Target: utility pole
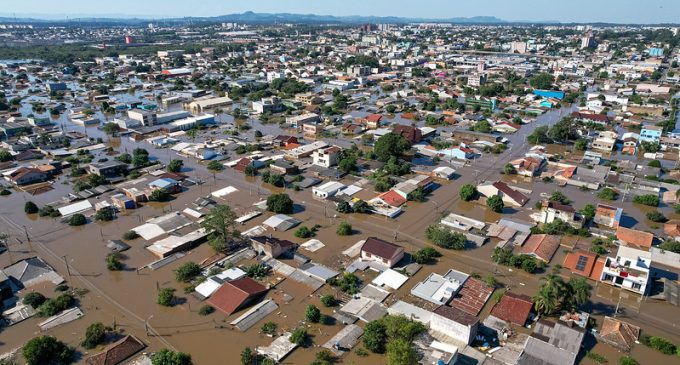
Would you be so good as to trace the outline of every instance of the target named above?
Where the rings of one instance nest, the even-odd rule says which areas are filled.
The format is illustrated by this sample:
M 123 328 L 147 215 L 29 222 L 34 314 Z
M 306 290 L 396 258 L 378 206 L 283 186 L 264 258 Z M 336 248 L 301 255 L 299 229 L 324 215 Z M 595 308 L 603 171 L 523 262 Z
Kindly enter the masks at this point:
M 67 256 L 66 255 L 62 256 L 63 259 L 66 267 L 67 273 L 70 279 L 71 275 L 70 268 L 68 263 Z

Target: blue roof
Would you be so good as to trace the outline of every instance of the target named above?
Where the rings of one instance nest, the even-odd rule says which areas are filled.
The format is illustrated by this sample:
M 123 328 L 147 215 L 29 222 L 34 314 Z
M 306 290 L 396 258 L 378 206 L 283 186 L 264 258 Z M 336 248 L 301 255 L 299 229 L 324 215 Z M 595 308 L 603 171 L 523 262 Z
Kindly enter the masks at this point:
M 151 186 L 159 187 L 161 188 L 165 188 L 173 186 L 178 184 L 179 183 L 175 180 L 170 178 L 160 178 L 150 183 Z
M 535 90 L 534 89 L 533 94 L 546 98 L 555 98 L 561 100 L 564 98 L 565 94 L 563 91 L 543 90 Z

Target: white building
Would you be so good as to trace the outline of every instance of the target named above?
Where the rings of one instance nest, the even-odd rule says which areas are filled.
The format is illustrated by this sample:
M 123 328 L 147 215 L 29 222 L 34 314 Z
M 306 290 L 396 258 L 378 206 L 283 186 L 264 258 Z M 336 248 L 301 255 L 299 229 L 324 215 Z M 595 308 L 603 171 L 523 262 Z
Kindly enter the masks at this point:
M 644 295 L 646 293 L 649 280 L 649 272 L 651 265 L 651 252 L 630 246 L 620 245 L 616 257 L 607 257 L 605 263 L 601 276 L 600 281 L 631 291 Z

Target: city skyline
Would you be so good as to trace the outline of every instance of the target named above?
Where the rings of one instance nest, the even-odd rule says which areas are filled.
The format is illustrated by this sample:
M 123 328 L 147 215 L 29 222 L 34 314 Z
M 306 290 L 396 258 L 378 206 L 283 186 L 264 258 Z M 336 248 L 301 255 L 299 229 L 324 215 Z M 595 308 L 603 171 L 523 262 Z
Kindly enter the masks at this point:
M 640 1 L 626 0 L 609 0 L 595 1 L 577 0 L 548 7 L 536 6 L 536 2 L 518 1 L 485 0 L 485 7 L 476 2 L 425 0 L 414 2 L 398 1 L 400 6 L 394 6 L 395 1 L 377 0 L 369 2 L 350 0 L 341 3 L 323 2 L 316 0 L 263 0 L 239 3 L 232 1 L 209 0 L 203 1 L 198 4 L 173 0 L 160 2 L 156 0 L 141 2 L 129 0 L 119 0 L 116 8 L 103 8 L 97 3 L 80 0 L 74 0 L 55 3 L 51 1 L 39 0 L 26 0 L 16 3 L 0 12 L 1 16 L 23 18 L 59 19 L 87 17 L 135 18 L 154 19 L 189 16 L 194 17 L 210 17 L 252 11 L 258 13 L 282 13 L 351 16 L 392 16 L 408 18 L 446 19 L 460 17 L 489 16 L 512 22 L 531 21 L 539 22 L 588 23 L 595 22 L 645 24 L 678 23 L 677 15 L 680 10 L 680 2 L 669 0 L 647 0 L 642 7 Z

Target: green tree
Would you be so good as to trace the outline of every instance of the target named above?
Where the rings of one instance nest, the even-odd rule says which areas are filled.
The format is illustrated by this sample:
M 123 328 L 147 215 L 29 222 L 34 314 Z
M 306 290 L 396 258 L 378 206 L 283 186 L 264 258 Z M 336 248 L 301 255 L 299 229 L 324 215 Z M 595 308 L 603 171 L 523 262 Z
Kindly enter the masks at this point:
M 586 139 L 577 139 L 574 145 L 575 150 L 584 151 L 587 149 L 588 145 L 588 143 Z
M 551 89 L 554 81 L 554 77 L 547 73 L 540 73 L 535 75 L 530 79 L 529 84 L 535 89 Z
M 549 201 L 556 202 L 567 205 L 571 203 L 571 200 L 566 197 L 562 192 L 558 191 L 554 191 L 549 197 Z
M 173 306 L 176 298 L 174 294 L 175 290 L 174 288 L 163 288 L 158 292 L 157 303 L 157 304 L 168 307 Z
M 28 341 L 22 349 L 22 354 L 28 365 L 63 365 L 73 363 L 74 350 L 62 342 L 51 336 L 39 336 Z
M 399 158 L 404 152 L 408 151 L 411 147 L 410 143 L 401 135 L 390 132 L 380 137 L 374 144 L 374 151 L 377 157 L 381 161 L 386 162 L 392 157 Z
M 193 262 L 186 262 L 179 267 L 175 271 L 175 277 L 178 282 L 188 283 L 189 282 L 201 274 L 201 269 L 199 265 Z
M 177 352 L 167 349 L 163 349 L 158 352 L 152 355 L 151 359 L 152 361 L 152 365 L 193 365 L 191 355 L 181 352 Z
M 386 328 L 383 322 L 379 320 L 375 320 L 368 323 L 365 328 L 362 338 L 364 346 L 370 351 L 376 353 L 384 353 L 386 348 L 387 339 Z
M 109 253 L 106 257 L 106 265 L 108 270 L 113 271 L 118 271 L 122 270 L 124 266 L 121 260 L 121 254 L 117 252 L 111 252 L 113 253 Z
M 252 365 L 254 364 L 257 357 L 256 353 L 254 353 L 250 347 L 245 347 L 242 351 L 240 355 L 241 363 L 243 365 Z
M 335 297 L 332 295 L 322 295 L 320 298 L 321 303 L 326 307 L 334 307 L 336 304 L 337 306 L 337 301 Z
M 388 342 L 386 347 L 387 351 L 387 365 L 414 365 L 418 363 L 418 358 L 417 353 L 415 349 L 410 342 L 403 339 L 395 339 Z
M 585 278 L 581 277 L 573 277 L 565 284 L 566 291 L 563 298 L 563 306 L 567 309 L 573 311 L 577 310 L 579 307 L 587 302 L 590 296 L 590 291 L 592 287 Z
M 464 249 L 466 245 L 467 239 L 465 235 L 459 232 L 454 232 L 448 229 L 434 225 L 431 225 L 426 228 L 425 234 L 428 239 L 437 246 L 449 249 L 460 250 Z
M 164 202 L 170 200 L 171 196 L 169 192 L 164 188 L 159 188 L 154 190 L 153 190 L 149 196 L 149 201 Z
M 279 193 L 270 195 L 267 199 L 266 205 L 268 210 L 278 214 L 289 214 L 293 212 L 294 207 L 294 203 L 288 194 L 283 193 Z
M 548 315 L 556 313 L 560 308 L 561 298 L 566 292 L 564 283 L 561 277 L 555 272 L 551 272 L 541 279 L 543 282 L 539 288 L 538 293 L 533 298 L 535 310 L 541 314 Z
M 38 308 L 41 304 L 43 304 L 47 299 L 44 295 L 38 292 L 30 292 L 23 298 L 22 303 L 30 306 L 34 309 Z
M 0 162 L 6 162 L 12 160 L 13 158 L 12 154 L 9 151 L 2 149 L 0 151 Z
M 55 298 L 48 299 L 37 308 L 38 315 L 45 317 L 47 317 L 55 315 L 62 311 L 71 307 L 75 304 L 75 299 L 70 294 L 64 293 Z
M 278 324 L 272 321 L 267 321 L 269 322 L 266 322 L 262 325 L 261 330 L 262 332 L 268 335 L 274 335 L 278 328 Z
M 345 221 L 342 221 L 338 226 L 336 230 L 336 234 L 342 236 L 347 236 L 352 234 L 353 230 L 352 225 Z
M 125 240 L 133 240 L 140 237 L 138 233 L 136 231 L 132 230 L 125 232 L 122 237 Z
M 104 342 L 106 337 L 107 329 L 101 322 L 95 322 L 87 327 L 84 340 L 81 342 L 81 346 L 87 349 L 92 349 Z
M 100 209 L 95 213 L 94 218 L 97 221 L 110 221 L 114 219 L 115 217 L 115 212 L 113 208 L 114 207 L 105 207 Z
M 102 128 L 104 132 L 108 135 L 113 135 L 117 133 L 119 129 L 118 125 L 114 123 L 110 122 L 107 122 Z
M 492 129 L 491 124 L 486 120 L 481 120 L 477 122 L 476 122 L 474 126 L 471 129 L 476 132 L 485 133 L 490 133 Z
M 592 204 L 586 204 L 580 211 L 581 215 L 587 220 L 591 220 L 595 217 L 596 211 L 596 207 Z
M 680 254 L 680 242 L 673 240 L 666 240 L 666 241 L 660 244 L 659 247 L 664 250 Z
M 639 204 L 641 204 L 649 206 L 658 207 L 660 202 L 658 195 L 652 194 L 647 194 L 645 195 L 639 195 L 634 197 L 633 202 Z
M 493 211 L 497 213 L 501 213 L 503 211 L 504 207 L 504 203 L 502 199 L 499 195 L 495 195 L 487 199 L 487 206 Z
M 172 172 L 175 173 L 180 172 L 183 166 L 183 161 L 180 159 L 172 159 L 168 164 L 166 168 L 168 172 Z
M 629 356 L 624 356 L 619 359 L 619 365 L 639 365 L 639 362 L 637 361 L 633 358 Z
M 668 221 L 668 218 L 662 213 L 658 211 L 651 211 L 647 213 L 646 212 L 646 217 L 651 221 L 657 223 L 664 223 Z
M 236 213 L 227 205 L 216 205 L 210 212 L 201 223 L 201 227 L 205 229 L 208 235 L 209 245 L 217 252 L 222 252 L 228 250 L 233 246 L 234 240 L 240 238 L 240 233 L 237 229 L 237 225 L 236 221 L 237 217 Z
M 305 344 L 308 335 L 306 329 L 302 328 L 298 328 L 293 331 L 289 339 L 290 341 L 291 342 L 299 346 L 303 346 Z
M 207 168 L 210 172 L 214 174 L 217 172 L 221 171 L 224 167 L 219 161 L 213 160 L 208 163 Z
M 75 214 L 70 217 L 70 218 L 68 222 L 69 225 L 74 226 L 79 226 L 83 225 L 87 223 L 87 220 L 84 215 L 80 214 Z
M 478 192 L 475 186 L 471 184 L 465 184 L 460 188 L 459 193 L 460 198 L 465 201 L 470 201 L 476 198 L 478 194 Z
M 321 315 L 321 313 L 319 309 L 314 305 L 308 305 L 305 310 L 305 320 L 312 323 L 318 323 L 320 319 Z
M 513 165 L 509 163 L 508 163 L 504 165 L 503 170 L 503 174 L 510 175 L 516 174 L 517 172 L 517 171 Z
M 618 199 L 618 194 L 614 189 L 607 187 L 606 186 L 603 190 L 598 193 L 598 197 L 601 199 L 606 200 L 613 200 L 611 201 Z
M 215 312 L 215 308 L 209 305 L 204 305 L 199 308 L 199 315 L 204 316 L 206 316 Z
M 24 212 L 27 214 L 34 214 L 39 212 L 39 209 L 37 205 L 31 201 L 27 201 L 24 206 Z
M 435 249 L 431 247 L 426 247 L 414 253 L 412 256 L 415 262 L 419 264 L 425 264 L 433 262 L 436 257 L 441 257 L 441 253 Z

